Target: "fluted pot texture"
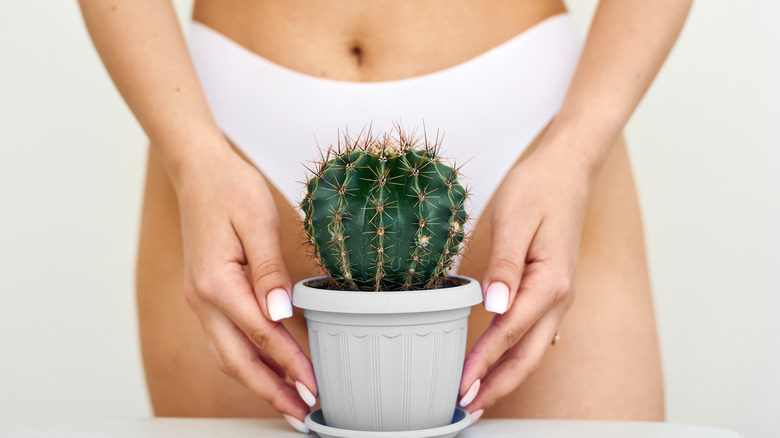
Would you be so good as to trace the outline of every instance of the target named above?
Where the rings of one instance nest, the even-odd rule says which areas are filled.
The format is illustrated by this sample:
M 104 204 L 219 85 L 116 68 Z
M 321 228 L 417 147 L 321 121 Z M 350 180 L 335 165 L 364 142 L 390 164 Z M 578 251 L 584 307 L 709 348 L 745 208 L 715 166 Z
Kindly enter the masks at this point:
M 483 301 L 478 281 L 462 276 L 451 276 L 447 287 L 432 290 L 367 292 L 332 290 L 314 287 L 323 277 L 300 281 L 293 289 L 293 305 L 303 309 L 307 320 L 310 350 L 323 414 L 327 425 L 345 429 L 369 431 L 397 431 L 425 429 L 450 424 L 455 410 L 465 354 L 468 318 L 472 306 Z

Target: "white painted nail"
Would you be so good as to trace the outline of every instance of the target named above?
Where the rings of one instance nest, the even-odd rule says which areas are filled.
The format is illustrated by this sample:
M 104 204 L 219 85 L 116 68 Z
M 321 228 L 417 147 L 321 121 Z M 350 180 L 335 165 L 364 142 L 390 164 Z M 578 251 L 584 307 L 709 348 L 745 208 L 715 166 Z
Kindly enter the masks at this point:
M 478 378 L 470 387 L 466 393 L 461 400 L 459 404 L 462 408 L 466 406 L 473 401 L 478 393 L 481 382 Z
M 302 399 L 308 406 L 312 407 L 316 404 L 316 399 L 310 390 L 303 384 L 299 380 L 294 383 L 299 394 Z
M 284 417 L 293 428 L 302 433 L 309 433 L 309 428 L 302 422 L 296 418 L 292 416 L 284 414 Z
M 278 288 L 269 292 L 266 299 L 268 310 L 272 320 L 275 321 L 286 318 L 291 317 L 293 313 L 291 302 L 287 293 L 284 289 Z
M 484 412 L 484 409 L 480 409 L 476 411 L 475 411 L 469 415 L 471 415 L 471 424 L 475 423 L 478 419 L 479 420 Z
M 491 312 L 502 314 L 507 310 L 509 297 L 509 288 L 504 282 L 496 281 L 490 284 L 486 292 L 485 301 L 484 305 L 485 309 Z

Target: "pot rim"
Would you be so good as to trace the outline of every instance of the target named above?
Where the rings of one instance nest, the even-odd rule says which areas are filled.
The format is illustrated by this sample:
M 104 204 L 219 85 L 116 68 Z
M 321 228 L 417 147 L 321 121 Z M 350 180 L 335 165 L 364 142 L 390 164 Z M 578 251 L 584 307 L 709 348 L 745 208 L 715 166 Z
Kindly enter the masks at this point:
M 435 289 L 410 291 L 349 291 L 335 290 L 311 287 L 307 283 L 328 278 L 325 276 L 313 277 L 299 281 L 293 287 L 292 304 L 298 308 L 325 312 L 371 314 L 417 313 L 422 312 L 443 311 L 473 306 L 483 301 L 481 286 L 475 279 L 466 276 L 456 275 L 449 275 L 448 277 L 467 281 L 460 285 Z

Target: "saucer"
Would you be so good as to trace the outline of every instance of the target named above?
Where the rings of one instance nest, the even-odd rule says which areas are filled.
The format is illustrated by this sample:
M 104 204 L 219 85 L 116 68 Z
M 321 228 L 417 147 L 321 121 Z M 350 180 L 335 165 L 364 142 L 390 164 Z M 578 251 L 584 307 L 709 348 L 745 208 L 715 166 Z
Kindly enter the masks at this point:
M 322 438 L 384 438 L 388 437 L 407 438 L 453 438 L 462 430 L 471 424 L 471 416 L 467 411 L 457 406 L 453 416 L 452 423 L 444 426 L 432 428 L 406 431 L 365 431 L 345 429 L 327 426 L 321 409 L 314 410 L 308 414 L 305 418 L 304 424 L 312 431 Z

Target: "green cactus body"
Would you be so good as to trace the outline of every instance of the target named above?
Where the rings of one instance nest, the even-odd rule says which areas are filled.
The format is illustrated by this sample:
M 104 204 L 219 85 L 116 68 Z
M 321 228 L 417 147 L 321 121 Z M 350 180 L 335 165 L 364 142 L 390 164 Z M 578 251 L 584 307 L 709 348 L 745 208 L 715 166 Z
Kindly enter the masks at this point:
M 469 192 L 458 182 L 458 171 L 443 163 L 437 152 L 439 144 L 430 147 L 426 139 L 424 148 L 416 141 L 410 141 L 399 128 L 400 139 L 396 144 L 386 135 L 381 143 L 372 137 L 361 143 L 346 139 L 346 149 L 339 148 L 332 159 L 324 158 L 306 184 L 307 192 L 299 206 L 305 214 L 304 227 L 315 258 L 342 290 L 410 290 L 434 288 L 439 286 L 465 238 L 465 224 L 468 219 L 464 204 Z

